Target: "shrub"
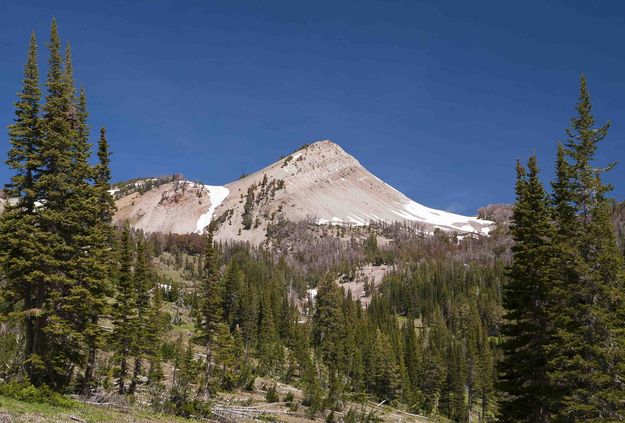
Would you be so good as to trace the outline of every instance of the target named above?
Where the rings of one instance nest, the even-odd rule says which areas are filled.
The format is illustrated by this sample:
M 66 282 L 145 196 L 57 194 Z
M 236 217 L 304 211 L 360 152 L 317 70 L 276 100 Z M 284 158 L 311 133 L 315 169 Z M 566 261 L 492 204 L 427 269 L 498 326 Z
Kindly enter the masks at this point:
M 18 373 L 21 363 L 21 352 L 23 348 L 23 342 L 18 334 L 20 333 L 19 323 L 13 319 L 7 319 L 3 317 L 0 323 L 0 380 L 7 380 Z
M 276 385 L 277 384 L 275 384 L 268 388 L 268 389 L 265 395 L 265 398 L 268 403 L 274 403 L 279 401 L 279 396 L 277 392 Z
M 9 383 L 0 385 L 0 395 L 22 401 L 36 403 L 45 403 L 56 406 L 66 407 L 70 407 L 75 403 L 71 399 L 67 398 L 44 385 L 38 388 L 28 383 L 11 382 Z
M 244 391 L 254 392 L 255 388 L 255 381 L 256 377 L 253 370 L 251 366 L 245 364 L 240 371 L 239 377 L 237 382 L 237 386 L 242 387 Z
M 209 417 L 211 414 L 211 408 L 209 403 L 196 399 L 190 400 L 184 393 L 177 389 L 173 388 L 170 393 L 170 398 L 164 405 L 164 410 L 169 413 L 188 418 L 192 416 L 196 417 L 205 418 Z
M 284 402 L 291 403 L 294 401 L 294 396 L 293 392 L 289 391 L 286 395 L 284 399 Z

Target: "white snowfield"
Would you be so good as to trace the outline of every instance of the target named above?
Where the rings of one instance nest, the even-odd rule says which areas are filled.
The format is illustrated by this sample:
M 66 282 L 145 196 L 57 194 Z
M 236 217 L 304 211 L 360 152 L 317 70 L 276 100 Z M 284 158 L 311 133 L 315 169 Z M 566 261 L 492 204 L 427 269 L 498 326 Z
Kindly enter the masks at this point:
M 398 210 L 392 210 L 394 213 L 403 218 L 410 221 L 427 223 L 441 229 L 445 229 L 449 228 L 464 232 L 475 232 L 485 234 L 489 232 L 491 226 L 483 226 L 487 221 L 478 219 L 475 217 L 468 217 L 449 212 L 432 209 L 410 200 L 411 201 L 403 205 L 402 209 Z
M 131 224 L 148 232 L 200 233 L 214 219 L 228 212 L 227 218 L 216 233 L 217 239 L 234 239 L 258 244 L 264 241 L 267 227 L 276 221 L 276 216 L 292 221 L 313 221 L 318 224 L 362 226 L 375 222 L 388 222 L 403 221 L 420 224 L 424 233 L 430 233 L 437 228 L 446 231 L 487 235 L 493 222 L 429 208 L 410 199 L 366 170 L 358 161 L 333 142 L 326 140 L 311 144 L 259 171 L 224 186 L 203 185 L 184 182 L 187 189 L 180 191 L 180 181 L 161 186 L 142 194 L 132 194 L 117 200 L 118 210 L 115 221 L 128 220 Z M 255 199 L 252 215 L 255 224 L 249 229 L 244 229 L 242 214 L 249 187 L 254 187 Z M 263 193 L 263 180 L 274 186 L 280 181 L 282 188 L 272 190 L 271 194 Z
M 229 194 L 229 189 L 223 186 L 218 186 L 204 185 L 204 187 L 208 192 L 209 197 L 210 201 L 210 205 L 206 213 L 202 214 L 199 218 L 197 222 L 197 227 L 196 232 L 201 234 L 204 230 L 210 223 L 212 221 L 213 215 L 217 207 L 226 199 Z

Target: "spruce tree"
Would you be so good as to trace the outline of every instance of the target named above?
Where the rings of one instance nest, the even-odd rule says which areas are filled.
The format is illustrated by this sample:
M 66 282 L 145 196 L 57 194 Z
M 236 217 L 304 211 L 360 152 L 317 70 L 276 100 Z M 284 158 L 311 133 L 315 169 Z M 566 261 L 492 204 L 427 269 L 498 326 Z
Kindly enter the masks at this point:
M 528 173 L 517 161 L 516 201 L 514 206 L 511 231 L 514 241 L 512 263 L 508 270 L 508 281 L 504 291 L 504 304 L 506 308 L 506 321 L 502 328 L 502 333 L 505 338 L 503 345 L 504 359 L 501 363 L 500 388 L 508 394 L 503 400 L 501 409 L 502 420 L 513 422 L 546 422 L 550 420 L 549 398 L 553 394 L 547 380 L 546 368 L 547 362 L 547 354 L 546 347 L 550 341 L 551 325 L 549 319 L 550 290 L 553 283 L 553 241 L 554 231 L 549 200 L 540 181 L 536 157 L 529 158 Z
M 315 311 L 313 317 L 313 343 L 320 352 L 325 364 L 333 369 L 337 369 L 342 367 L 345 361 L 344 348 L 345 335 L 344 330 L 344 318 L 342 311 L 343 296 L 340 288 L 336 286 L 333 280 L 329 276 L 322 279 L 319 283 L 317 289 L 318 291 L 315 300 Z
M 185 402 L 189 399 L 192 384 L 194 384 L 197 378 L 197 366 L 194 357 L 193 345 L 188 341 L 185 351 L 180 354 L 179 363 L 179 370 L 177 376 L 173 394 L 172 396 L 178 401 Z
M 390 342 L 387 336 L 378 329 L 375 335 L 372 354 L 372 365 L 368 370 L 370 373 L 370 387 L 371 391 L 376 397 L 379 400 L 391 401 L 397 398 L 400 390 L 400 376 L 399 367 L 395 358 L 391 350 Z
M 271 300 L 269 290 L 263 291 L 260 305 L 258 326 L 259 330 L 257 351 L 258 349 L 259 367 L 261 374 L 266 375 L 273 375 L 276 370 L 280 367 L 284 359 L 283 348 L 280 342 L 274 316 L 274 311 L 271 305 Z
M 38 150 L 41 139 L 41 124 L 39 114 L 40 110 L 41 92 L 39 85 L 39 72 L 37 58 L 37 43 L 34 31 L 31 35 L 27 59 L 24 69 L 24 77 L 22 91 L 18 95 L 19 99 L 15 104 L 15 122 L 9 126 L 9 138 L 11 146 L 6 163 L 15 172 L 9 183 L 5 185 L 5 193 L 8 198 L 19 199 L 19 208 L 26 212 L 33 213 L 37 196 L 34 190 L 34 185 L 39 165 Z M 10 202 L 6 207 L 10 209 Z
M 162 335 L 167 331 L 165 316 L 163 310 L 163 302 L 161 290 L 157 285 L 152 299 L 147 322 L 148 326 L 146 342 L 147 346 L 146 350 L 149 358 L 148 384 L 153 385 L 160 385 L 164 378 L 164 374 L 162 364 L 161 341 Z
M 26 338 L 26 369 L 32 384 L 39 385 L 45 383 L 54 388 L 61 389 L 70 383 L 77 368 L 84 367 L 83 388 L 87 393 L 92 376 L 95 354 L 101 334 L 97 324 L 98 316 L 104 312 L 107 281 L 101 270 L 111 262 L 101 253 L 111 248 L 96 241 L 94 228 L 102 223 L 98 210 L 97 194 L 93 184 L 93 169 L 88 162 L 90 151 L 86 98 L 83 91 L 77 98 L 74 86 L 70 45 L 62 58 L 57 24 L 53 19 L 50 33 L 48 71 L 46 82 L 47 94 L 40 111 L 36 43 L 33 33 L 25 75 L 24 88 L 16 108 L 16 123 L 10 127 L 11 147 L 8 163 L 16 172 L 7 188 L 7 194 L 12 198 L 0 226 L 0 243 L 4 246 L 1 260 L 12 298 L 21 300 L 24 311 L 31 310 L 25 316 Z M 17 280 L 17 274 L 21 280 L 19 288 L 10 285 Z
M 88 350 L 83 383 L 83 390 L 86 394 L 91 387 L 97 350 L 101 348 L 104 338 L 104 333 L 99 324 L 99 318 L 106 313 L 108 308 L 107 297 L 112 295 L 114 235 L 112 225 L 112 218 L 115 208 L 112 198 L 109 193 L 110 176 L 108 144 L 105 137 L 104 129 L 102 129 L 98 147 L 98 162 L 92 172 L 93 186 L 86 186 L 84 193 L 88 195 L 88 207 L 83 208 L 83 236 L 79 239 L 83 244 L 83 251 L 88 252 L 79 257 L 81 268 L 81 281 L 85 289 L 81 297 L 85 308 L 81 317 L 85 320 L 82 332 Z M 80 114 L 86 118 L 86 97 L 82 89 L 79 110 L 85 110 Z
M 144 358 L 149 348 L 149 338 L 148 331 L 150 327 L 148 320 L 150 316 L 150 300 L 149 291 L 151 286 L 150 279 L 149 258 L 145 246 L 145 241 L 139 238 L 137 245 L 135 267 L 133 275 L 133 281 L 135 293 L 135 313 L 133 326 L 134 332 L 131 352 L 134 357 L 134 367 L 131 382 L 129 386 L 128 392 L 131 396 L 135 392 L 143 366 Z
M 548 365 L 550 382 L 557 394 L 553 421 L 586 421 L 590 422 L 609 421 L 624 421 L 625 405 L 622 399 L 624 386 L 619 376 L 625 372 L 625 338 L 624 329 L 625 279 L 623 269 L 623 258 L 617 246 L 613 225 L 610 219 L 610 203 L 607 195 L 612 186 L 603 183 L 601 175 L 613 167 L 598 168 L 593 165 L 597 145 L 607 136 L 609 124 L 596 128 L 585 78 L 581 76 L 577 115 L 572 118 L 565 145 L 559 148 L 553 199 L 556 210 L 557 277 L 554 292 L 553 320 L 555 327 L 553 340 L 548 349 L 551 355 Z
M 40 324 L 43 332 L 46 346 L 37 357 L 44 372 L 44 382 L 58 390 L 70 382 L 72 375 L 71 369 L 76 365 L 82 363 L 84 358 L 80 328 L 75 325 L 76 319 L 82 310 L 76 309 L 83 289 L 77 283 L 77 259 L 82 252 L 79 246 L 74 244 L 72 239 L 76 232 L 76 222 L 74 194 L 81 190 L 75 184 L 73 146 L 75 142 L 75 121 L 72 114 L 74 97 L 69 81 L 71 73 L 64 70 L 56 21 L 53 21 L 50 33 L 48 71 L 46 83 L 47 92 L 42 119 L 42 140 L 39 151 L 41 160 L 41 167 L 36 187 L 41 203 L 37 211 L 38 234 L 43 253 L 39 257 L 40 275 L 44 289 Z
M 224 318 L 230 327 L 230 330 L 234 330 L 236 326 L 241 323 L 239 316 L 242 302 L 242 291 L 244 282 L 244 275 L 239 265 L 237 260 L 232 260 L 226 269 L 223 279 L 223 310 Z
M 5 194 L 10 200 L 6 202 L 4 213 L 0 217 L 0 265 L 3 271 L 4 285 L 1 295 L 3 300 L 23 319 L 25 332 L 25 371 L 31 382 L 38 385 L 43 382 L 43 369 L 39 366 L 45 345 L 43 330 L 45 318 L 40 312 L 45 301 L 47 288 L 41 276 L 40 257 L 45 253 L 40 243 L 40 228 L 37 224 L 37 205 L 38 197 L 37 182 L 41 165 L 40 151 L 42 139 L 40 112 L 41 91 L 39 85 L 39 73 L 37 59 L 37 42 L 33 31 L 30 40 L 30 45 L 24 70 L 23 88 L 15 105 L 15 121 L 9 128 L 9 139 L 11 147 L 8 153 L 7 165 L 14 172 L 9 183 L 5 185 Z
M 309 357 L 304 369 L 303 380 L 304 385 L 303 390 L 304 397 L 302 403 L 308 407 L 308 414 L 312 419 L 319 412 L 323 410 L 322 389 L 320 383 L 320 377 L 315 362 Z
M 214 359 L 217 366 L 220 379 L 221 388 L 225 390 L 232 390 L 235 386 L 238 374 L 240 372 L 243 362 L 242 363 L 243 349 L 241 339 L 232 335 L 228 327 L 225 323 L 221 323 L 217 327 L 214 344 Z
M 220 278 L 219 269 L 218 254 L 213 241 L 214 225 L 209 225 L 207 233 L 207 245 L 204 256 L 204 264 L 200 290 L 200 307 L 197 324 L 198 328 L 205 340 L 206 354 L 206 363 L 204 385 L 203 390 L 205 395 L 209 394 L 212 365 L 212 341 L 218 325 L 223 321 L 223 311 L 222 307 L 223 289 Z
M 113 309 L 113 321 L 114 327 L 111 339 L 114 345 L 115 359 L 118 365 L 118 392 L 123 395 L 126 391 L 125 386 L 125 381 L 128 371 L 128 362 L 134 342 L 136 306 L 136 291 L 133 285 L 133 279 L 132 268 L 134 263 L 132 239 L 128 227 L 124 227 L 121 236 L 119 259 L 119 266 L 116 290 L 116 299 Z
M 404 349 L 404 361 L 408 378 L 408 383 L 404 388 L 409 391 L 413 400 L 416 395 L 416 391 L 418 386 L 418 377 L 419 363 L 418 350 L 417 337 L 413 321 L 410 318 L 403 327 L 402 330 Z

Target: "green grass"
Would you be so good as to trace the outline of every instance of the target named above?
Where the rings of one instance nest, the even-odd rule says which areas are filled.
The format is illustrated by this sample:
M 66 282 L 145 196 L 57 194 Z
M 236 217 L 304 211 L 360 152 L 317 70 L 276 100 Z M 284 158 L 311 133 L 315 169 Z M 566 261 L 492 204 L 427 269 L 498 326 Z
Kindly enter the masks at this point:
M 73 422 L 80 421 L 71 418 L 72 416 L 90 423 L 95 422 L 120 422 L 139 423 L 162 422 L 190 422 L 193 420 L 158 414 L 136 409 L 126 410 L 118 410 L 90 405 L 75 401 L 71 401 L 71 406 L 57 406 L 39 402 L 28 402 L 0 396 L 0 421 L 21 422 Z

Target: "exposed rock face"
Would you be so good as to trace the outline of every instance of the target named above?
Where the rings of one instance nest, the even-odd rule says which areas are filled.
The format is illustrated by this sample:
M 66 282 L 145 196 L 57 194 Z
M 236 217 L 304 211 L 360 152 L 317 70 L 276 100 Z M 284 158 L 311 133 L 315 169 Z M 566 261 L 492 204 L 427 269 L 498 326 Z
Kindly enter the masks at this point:
M 116 204 L 118 209 L 114 219 L 118 223 L 127 222 L 136 229 L 140 229 L 146 232 L 156 232 L 189 233 L 197 231 L 197 223 L 200 218 L 211 206 L 209 193 L 204 186 L 185 181 L 175 181 L 154 188 L 142 194 L 135 192 L 117 200 Z
M 219 220 L 218 239 L 237 239 L 257 244 L 264 241 L 268 227 L 282 220 L 296 221 L 307 220 L 321 224 L 352 225 L 364 225 L 372 221 L 405 221 L 418 222 L 426 232 L 437 228 L 447 231 L 467 232 L 487 234 L 492 222 L 428 208 L 413 201 L 369 172 L 353 157 L 336 144 L 326 140 L 306 146 L 287 157 L 261 170 L 223 187 L 213 187 L 182 181 L 162 185 L 143 194 L 134 193 L 119 199 L 116 221 L 128 220 L 132 225 L 149 232 L 195 232 L 204 228 L 212 218 Z

